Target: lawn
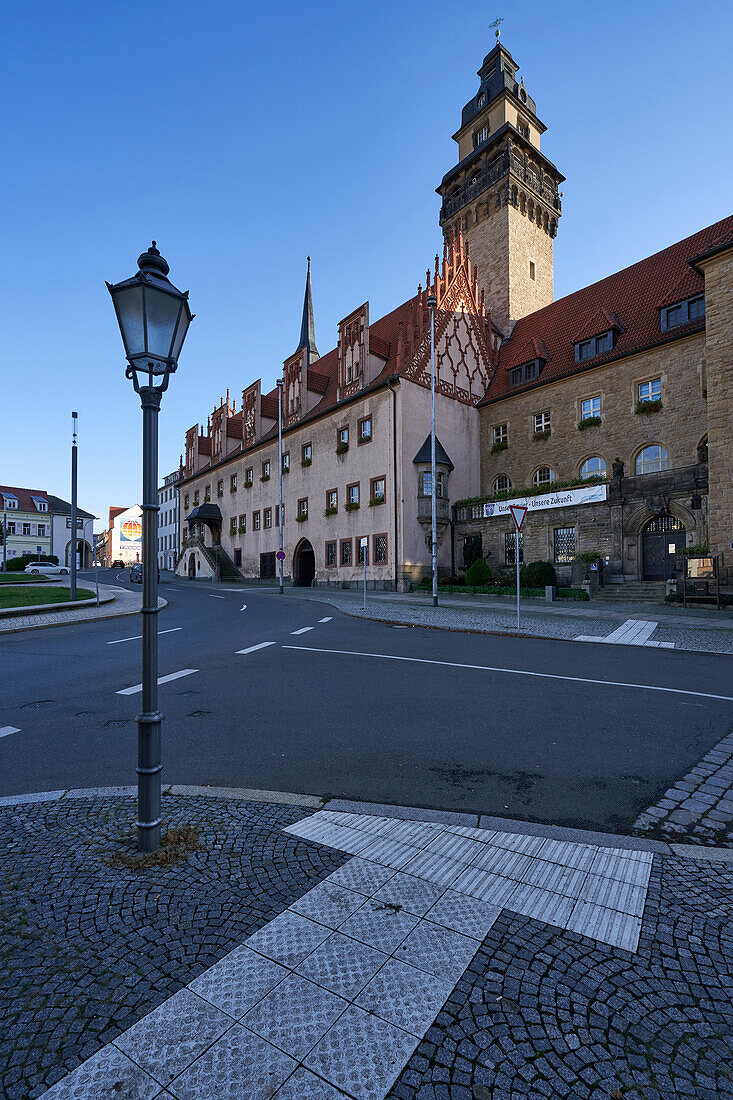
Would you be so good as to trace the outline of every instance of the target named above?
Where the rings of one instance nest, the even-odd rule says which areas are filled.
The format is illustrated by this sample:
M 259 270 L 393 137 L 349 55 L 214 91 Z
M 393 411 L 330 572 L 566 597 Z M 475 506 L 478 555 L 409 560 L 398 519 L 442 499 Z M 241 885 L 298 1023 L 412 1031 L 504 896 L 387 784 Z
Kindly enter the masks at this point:
M 0 584 L 11 584 L 15 585 L 26 584 L 41 583 L 49 579 L 45 576 L 40 574 L 38 575 L 27 574 L 20 572 L 8 571 L 6 572 L 0 572 Z
M 37 587 L 30 591 L 22 585 L 15 587 L 9 587 L 0 591 L 0 609 L 57 603 L 71 602 L 70 589 L 44 586 Z M 77 600 L 93 599 L 94 593 L 88 589 L 77 588 Z

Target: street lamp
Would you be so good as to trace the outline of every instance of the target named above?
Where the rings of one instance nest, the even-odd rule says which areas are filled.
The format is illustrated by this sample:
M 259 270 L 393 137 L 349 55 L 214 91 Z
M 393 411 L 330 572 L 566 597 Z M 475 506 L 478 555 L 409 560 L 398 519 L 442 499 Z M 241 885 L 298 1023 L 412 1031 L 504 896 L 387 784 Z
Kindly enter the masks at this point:
M 430 344 L 431 362 L 431 504 L 432 526 L 431 540 L 432 562 L 432 606 L 438 606 L 437 544 L 437 497 L 436 474 L 436 443 L 435 420 L 435 310 L 437 306 L 437 296 L 430 294 L 427 300 L 427 304 L 430 311 L 430 332 L 431 340 Z
M 166 279 L 170 268 L 153 241 L 150 249 L 138 258 L 138 273 L 117 284 L 106 284 L 112 298 L 128 363 L 126 373 L 140 397 L 143 414 L 143 505 L 142 708 L 138 718 L 138 805 L 137 838 L 139 851 L 153 851 L 159 846 L 161 818 L 161 716 L 157 704 L 157 616 L 158 612 L 156 543 L 157 529 L 158 415 L 162 394 L 167 388 L 170 375 L 176 370 L 178 358 L 192 317 L 188 303 L 188 292 L 181 292 Z
M 279 474 L 279 553 L 278 557 L 279 573 L 279 594 L 284 595 L 283 576 L 283 529 L 284 525 L 283 506 L 283 466 L 282 443 L 282 420 L 283 390 L 284 380 L 280 378 L 277 382 L 278 394 L 278 452 Z

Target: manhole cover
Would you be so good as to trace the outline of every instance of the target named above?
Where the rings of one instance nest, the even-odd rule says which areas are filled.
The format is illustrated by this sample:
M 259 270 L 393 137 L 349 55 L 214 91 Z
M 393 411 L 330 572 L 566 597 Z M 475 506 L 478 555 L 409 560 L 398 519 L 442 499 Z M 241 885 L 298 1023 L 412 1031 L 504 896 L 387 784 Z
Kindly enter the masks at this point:
M 118 719 L 114 720 L 109 720 L 105 722 L 105 727 L 110 728 L 118 728 L 122 727 L 126 725 L 128 720 L 126 719 Z
M 42 709 L 52 705 L 55 701 L 51 699 L 44 699 L 23 704 L 21 709 Z
M 207 710 L 196 710 L 191 712 L 186 716 L 190 717 L 201 717 L 206 716 L 213 713 Z

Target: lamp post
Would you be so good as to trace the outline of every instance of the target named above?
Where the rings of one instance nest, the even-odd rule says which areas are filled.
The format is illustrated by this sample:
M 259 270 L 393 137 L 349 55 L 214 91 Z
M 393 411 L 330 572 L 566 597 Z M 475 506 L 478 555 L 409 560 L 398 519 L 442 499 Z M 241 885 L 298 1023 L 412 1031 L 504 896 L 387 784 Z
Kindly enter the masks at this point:
M 77 590 L 77 431 L 78 413 L 73 410 L 72 415 L 73 428 L 72 433 L 71 476 L 71 511 L 70 524 L 71 528 L 70 553 L 70 600 L 75 601 Z
M 427 304 L 430 311 L 430 332 L 431 340 L 430 344 L 431 360 L 431 504 L 432 526 L 431 541 L 432 563 L 432 606 L 438 606 L 437 546 L 437 497 L 436 474 L 436 443 L 435 420 L 435 310 L 437 306 L 437 299 L 435 295 L 430 295 L 427 300 Z
M 283 512 L 283 472 L 282 449 L 282 416 L 283 394 L 283 380 L 279 378 L 277 382 L 278 394 L 278 454 L 279 476 L 279 548 L 280 554 L 278 558 L 279 572 L 279 594 L 284 595 L 283 572 L 283 560 L 282 556 L 284 519 Z
M 3 562 L 2 567 L 4 573 L 7 569 L 7 539 L 8 535 L 7 528 L 7 510 L 4 510 L 3 517 Z
M 162 394 L 167 388 L 170 376 L 176 370 L 178 358 L 192 317 L 188 303 L 188 292 L 181 292 L 166 279 L 170 268 L 153 241 L 150 249 L 138 258 L 138 273 L 116 284 L 106 284 L 111 295 L 122 337 L 127 360 L 126 377 L 132 380 L 143 411 L 143 482 L 142 491 L 143 530 L 142 683 L 142 707 L 138 719 L 138 809 L 137 828 L 138 850 L 151 852 L 159 846 L 161 819 L 161 714 L 158 710 L 157 689 L 157 520 L 158 415 Z

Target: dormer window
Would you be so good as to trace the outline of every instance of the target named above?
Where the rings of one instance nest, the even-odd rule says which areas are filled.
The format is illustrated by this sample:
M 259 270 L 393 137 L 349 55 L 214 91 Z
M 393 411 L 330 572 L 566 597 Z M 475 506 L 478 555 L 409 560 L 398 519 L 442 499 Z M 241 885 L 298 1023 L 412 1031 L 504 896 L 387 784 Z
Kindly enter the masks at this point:
M 487 97 L 485 92 L 481 92 L 478 97 L 477 104 L 478 109 L 482 108 L 486 105 Z
M 578 362 L 593 358 L 604 353 L 612 350 L 614 345 L 614 330 L 609 330 L 599 335 L 575 344 L 575 361 Z
M 46 500 L 42 498 L 32 497 L 38 511 L 41 512 L 48 512 L 48 504 Z
M 18 498 L 8 495 L 4 495 L 3 498 L 5 507 L 9 510 L 17 510 L 18 506 Z
M 509 373 L 510 379 L 510 386 L 514 387 L 539 377 L 542 367 L 544 361 L 540 359 L 535 359 L 511 369 Z
M 705 317 L 705 300 L 704 295 L 698 295 L 689 299 L 674 304 L 661 310 L 661 327 L 662 331 L 685 324 L 690 321 L 701 319 Z

